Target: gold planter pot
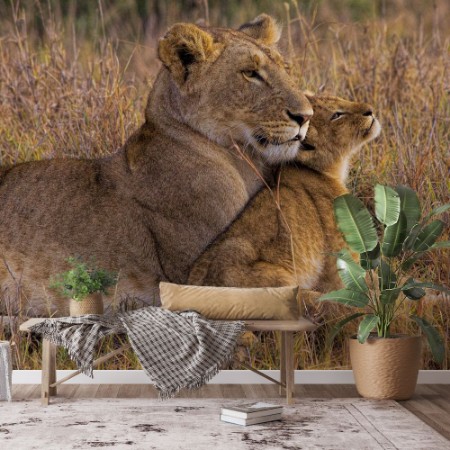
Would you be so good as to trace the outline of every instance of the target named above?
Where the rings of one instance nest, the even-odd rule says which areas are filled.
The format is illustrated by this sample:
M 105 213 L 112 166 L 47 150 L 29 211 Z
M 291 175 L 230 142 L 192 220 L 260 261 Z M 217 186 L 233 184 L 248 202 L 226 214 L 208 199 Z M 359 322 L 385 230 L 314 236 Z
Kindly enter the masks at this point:
M 70 316 L 78 316 L 88 314 L 103 314 L 104 310 L 103 305 L 103 300 L 102 293 L 98 292 L 90 294 L 81 301 L 77 301 L 73 299 L 70 299 Z
M 356 338 L 349 338 L 350 357 L 358 393 L 365 398 L 405 400 L 411 397 L 414 393 L 421 361 L 422 337 L 418 336 L 397 335 L 390 338 L 380 338 L 371 335 L 364 344 L 360 344 Z

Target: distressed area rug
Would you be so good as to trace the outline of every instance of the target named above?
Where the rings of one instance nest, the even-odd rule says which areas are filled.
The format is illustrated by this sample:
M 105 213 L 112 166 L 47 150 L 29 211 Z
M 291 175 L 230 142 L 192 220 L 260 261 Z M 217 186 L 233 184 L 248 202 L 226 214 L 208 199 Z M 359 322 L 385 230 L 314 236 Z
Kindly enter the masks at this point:
M 172 399 L 164 402 L 152 399 L 67 399 L 57 398 L 49 407 L 41 407 L 39 400 L 8 403 L 0 403 L 0 449 L 5 450 L 47 450 L 104 448 L 109 449 L 132 449 L 235 450 L 239 449 L 256 450 L 283 449 L 378 449 L 439 450 L 450 449 L 450 442 L 394 401 L 376 401 L 364 399 L 296 399 L 296 404 L 284 407 L 283 420 L 245 427 L 219 421 L 220 406 L 242 403 L 240 399 Z

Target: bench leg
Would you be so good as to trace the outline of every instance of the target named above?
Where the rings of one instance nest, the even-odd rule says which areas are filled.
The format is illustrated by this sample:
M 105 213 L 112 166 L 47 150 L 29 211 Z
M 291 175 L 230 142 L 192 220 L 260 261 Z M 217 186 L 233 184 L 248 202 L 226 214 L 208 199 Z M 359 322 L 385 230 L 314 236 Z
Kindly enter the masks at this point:
M 286 388 L 284 389 L 286 397 L 287 404 L 291 404 L 293 400 L 294 392 L 294 377 L 295 373 L 294 362 L 294 358 L 293 337 L 294 333 L 290 331 L 281 331 L 281 366 L 280 368 L 281 382 L 285 384 Z M 280 395 L 283 391 L 280 389 Z
M 285 336 L 285 332 L 280 332 L 281 336 L 280 349 L 280 381 L 284 386 L 284 387 L 280 385 L 279 388 L 279 394 L 280 396 L 285 395 L 286 391 L 286 359 Z
M 50 387 L 50 385 L 56 382 L 56 345 L 52 343 L 47 339 L 43 339 L 42 373 L 41 386 L 41 401 L 43 405 L 48 405 L 51 395 L 56 396 L 56 387 Z

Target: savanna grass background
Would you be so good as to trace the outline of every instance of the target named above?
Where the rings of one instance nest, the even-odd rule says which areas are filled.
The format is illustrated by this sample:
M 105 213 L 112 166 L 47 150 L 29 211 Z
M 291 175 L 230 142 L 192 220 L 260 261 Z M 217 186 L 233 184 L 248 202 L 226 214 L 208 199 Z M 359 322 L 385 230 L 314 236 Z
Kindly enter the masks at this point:
M 147 94 L 160 65 L 156 57 L 157 40 L 171 24 L 180 21 L 206 21 L 212 25 L 236 27 L 263 12 L 274 15 L 284 26 L 282 47 L 286 56 L 292 60 L 299 85 L 314 92 L 326 92 L 372 104 L 383 127 L 381 138 L 363 148 L 352 169 L 349 188 L 370 206 L 375 182 L 408 185 L 417 191 L 425 210 L 449 201 L 450 131 L 449 29 L 450 5 L 446 0 L 316 0 L 282 2 L 266 0 L 204 0 L 77 0 L 0 0 L 0 166 L 53 157 L 102 157 L 118 149 L 142 121 Z M 331 349 L 326 343 L 332 324 L 346 313 L 344 307 L 304 303 L 305 312 L 323 325 L 316 332 L 297 336 L 295 343 L 298 367 L 308 369 L 349 368 L 348 356 L 343 335 L 337 337 Z M 449 368 L 450 299 L 431 291 L 427 297 L 415 304 L 415 311 L 434 323 L 446 341 L 446 359 L 441 367 L 434 363 L 428 350 L 424 352 L 423 368 Z M 40 350 L 38 341 L 17 332 L 22 317 L 9 317 L 9 326 L 0 325 L 0 338 L 12 341 L 15 367 L 19 369 L 40 368 Z M 277 367 L 276 334 L 247 335 L 245 345 L 238 348 L 238 358 L 250 357 L 254 366 L 266 369 Z M 449 254 L 440 250 L 419 261 L 415 268 L 417 277 L 450 286 Z M 140 369 L 138 358 L 131 352 L 107 363 L 102 369 Z M 416 333 L 415 324 L 405 321 L 397 324 L 392 332 Z M 63 350 L 58 351 L 58 368 L 72 368 L 73 364 Z M 108 351 L 120 344 L 120 338 L 106 339 L 98 352 Z M 6 304 L 21 293 L 19 281 L 16 292 L 0 293 L 0 301 Z M 346 330 L 347 334 L 355 331 L 350 324 Z M 441 217 L 449 225 L 449 214 Z M 448 226 L 442 238 L 448 239 Z

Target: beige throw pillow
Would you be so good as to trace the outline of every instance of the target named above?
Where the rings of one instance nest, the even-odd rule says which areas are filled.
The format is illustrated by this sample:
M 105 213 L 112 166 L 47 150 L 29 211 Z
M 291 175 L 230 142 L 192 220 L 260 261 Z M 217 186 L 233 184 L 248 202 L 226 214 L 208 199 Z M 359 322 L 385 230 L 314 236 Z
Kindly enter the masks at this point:
M 162 307 L 172 311 L 180 311 L 193 310 L 210 319 L 225 320 L 244 320 L 248 319 L 259 320 L 295 320 L 299 318 L 299 310 L 297 302 L 298 286 L 257 288 L 244 288 L 197 286 L 178 285 L 172 283 L 160 282 L 160 295 Z

